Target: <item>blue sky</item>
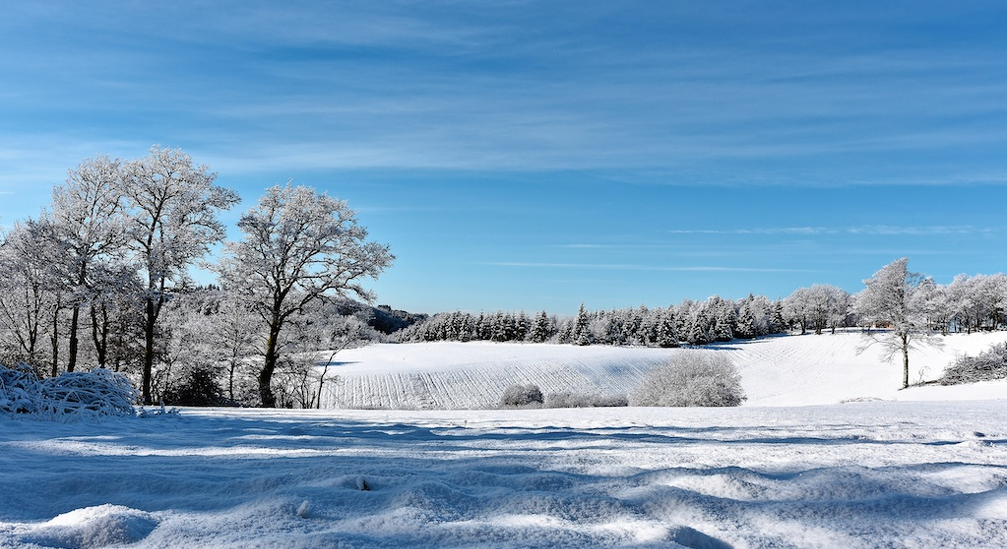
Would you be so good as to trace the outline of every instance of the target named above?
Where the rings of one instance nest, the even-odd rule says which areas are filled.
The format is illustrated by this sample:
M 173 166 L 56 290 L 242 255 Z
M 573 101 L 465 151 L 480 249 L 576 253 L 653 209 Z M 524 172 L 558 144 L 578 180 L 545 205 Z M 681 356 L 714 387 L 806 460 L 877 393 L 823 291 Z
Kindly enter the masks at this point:
M 685 298 L 742 297 L 751 292 L 779 298 L 802 286 L 827 282 L 855 292 L 882 264 L 909 255 L 911 268 L 948 283 L 955 274 L 1003 272 L 1007 231 L 1007 6 L 999 2 L 610 2 L 606 1 L 532 2 L 53 2 L 3 2 L 0 43 L 0 225 L 36 215 L 69 168 L 96 154 L 138 158 L 153 144 L 182 148 L 245 199 L 226 219 L 230 224 L 271 185 L 293 179 L 347 200 L 374 239 L 390 245 L 398 260 L 372 287 L 381 303 L 416 311 L 526 309 L 572 314 L 582 300 L 590 309 L 677 303 Z

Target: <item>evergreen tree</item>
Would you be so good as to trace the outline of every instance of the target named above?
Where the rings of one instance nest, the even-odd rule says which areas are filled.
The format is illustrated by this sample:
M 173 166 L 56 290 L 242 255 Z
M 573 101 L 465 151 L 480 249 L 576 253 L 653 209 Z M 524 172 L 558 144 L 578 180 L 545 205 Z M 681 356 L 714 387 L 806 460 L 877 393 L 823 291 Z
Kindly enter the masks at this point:
M 754 296 L 750 294 L 748 299 L 742 305 L 738 315 L 736 337 L 743 339 L 749 339 L 757 337 L 759 334 L 758 324 L 753 307 Z
M 664 348 L 676 347 L 679 345 L 677 329 L 677 324 L 673 306 L 658 312 L 653 341 L 657 346 Z
M 573 327 L 571 335 L 572 342 L 577 345 L 585 346 L 591 344 L 591 336 L 590 325 L 591 319 L 582 301 L 580 305 Z
M 529 337 L 530 341 L 537 343 L 541 343 L 546 341 L 553 335 L 555 328 L 545 310 L 541 310 L 535 317 Z

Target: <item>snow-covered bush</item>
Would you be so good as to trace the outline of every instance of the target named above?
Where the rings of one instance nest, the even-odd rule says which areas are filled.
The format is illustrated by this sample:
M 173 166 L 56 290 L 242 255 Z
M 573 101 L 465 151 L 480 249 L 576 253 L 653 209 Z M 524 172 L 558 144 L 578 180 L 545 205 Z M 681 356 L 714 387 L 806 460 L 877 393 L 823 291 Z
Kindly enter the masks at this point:
M 989 350 L 985 351 L 974 357 L 968 356 L 961 356 L 952 361 L 945 370 L 942 376 L 938 381 L 942 385 L 950 385 L 972 383 L 981 381 L 996 380 L 1007 378 L 1007 343 L 994 344 Z
M 546 396 L 544 404 L 546 408 L 572 408 L 595 407 L 622 407 L 630 405 L 628 399 L 625 395 L 609 395 L 605 396 L 596 394 L 587 394 L 567 392 L 562 392 L 558 393 L 550 393 Z
M 56 377 L 38 380 L 34 371 L 27 367 L 11 368 L 0 366 L 0 413 L 18 413 L 29 414 L 48 419 L 69 420 L 107 416 L 131 416 L 135 414 L 133 405 L 138 395 L 125 375 L 102 368 L 89 372 L 64 373 Z
M 740 375 L 731 361 L 723 354 L 699 352 L 688 352 L 676 355 L 666 364 L 650 372 L 630 396 L 630 406 L 690 407 L 710 407 L 739 406 L 746 398 L 742 389 Z
M 106 416 L 133 416 L 135 412 L 133 405 L 137 399 L 138 394 L 126 376 L 104 368 L 98 368 L 90 372 L 73 372 L 46 379 L 41 382 L 41 397 L 39 401 L 39 414 L 59 419 L 88 418 Z
M 40 392 L 40 385 L 36 374 L 30 366 L 21 364 L 13 368 L 10 368 L 0 365 L 0 413 L 10 414 L 15 413 L 36 413 L 38 396 Z
M 543 394 L 537 385 L 513 385 L 508 387 L 505 390 L 501 400 L 501 405 L 505 407 L 526 407 L 540 405 L 544 402 Z

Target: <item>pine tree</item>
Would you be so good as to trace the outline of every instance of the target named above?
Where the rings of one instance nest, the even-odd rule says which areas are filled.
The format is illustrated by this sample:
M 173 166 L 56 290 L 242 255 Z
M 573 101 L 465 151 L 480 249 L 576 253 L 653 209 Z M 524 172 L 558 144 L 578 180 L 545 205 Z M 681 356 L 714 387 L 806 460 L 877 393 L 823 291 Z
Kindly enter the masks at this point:
M 573 343 L 583 346 L 590 345 L 592 341 L 590 327 L 590 318 L 582 301 L 580 305 L 576 319 L 573 328 L 571 336 Z
M 554 328 L 551 324 L 550 319 L 545 310 L 541 310 L 536 316 L 534 320 L 529 338 L 532 342 L 539 343 L 547 341 L 553 334 Z
M 656 345 L 663 348 L 671 348 L 679 345 L 674 308 L 670 307 L 663 311 L 658 311 L 657 321 L 655 327 L 655 335 L 653 340 Z

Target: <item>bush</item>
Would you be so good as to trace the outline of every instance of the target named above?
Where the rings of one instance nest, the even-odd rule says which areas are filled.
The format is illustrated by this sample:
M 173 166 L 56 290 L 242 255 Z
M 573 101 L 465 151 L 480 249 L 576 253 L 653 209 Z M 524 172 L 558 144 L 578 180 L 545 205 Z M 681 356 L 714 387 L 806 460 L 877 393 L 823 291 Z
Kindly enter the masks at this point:
M 624 407 L 629 405 L 628 398 L 624 395 L 611 395 L 605 396 L 594 394 L 582 394 L 566 392 L 548 394 L 545 399 L 545 407 L 550 408 L 573 408 L 596 407 Z
M 746 398 L 742 389 L 740 375 L 730 360 L 725 355 L 709 352 L 687 352 L 675 355 L 668 363 L 657 368 L 648 374 L 637 389 L 630 396 L 630 405 L 637 406 L 684 407 L 714 407 L 739 406 Z
M 29 414 L 48 419 L 68 420 L 106 416 L 131 416 L 135 414 L 133 406 L 138 394 L 124 375 L 102 368 L 89 372 L 66 373 L 39 381 L 33 370 L 22 366 L 11 368 L 0 365 L 0 413 L 16 413 Z
M 543 395 L 538 386 L 532 385 L 512 385 L 507 388 L 504 393 L 501 400 L 501 405 L 505 407 L 529 407 L 543 404 L 544 399 Z
M 1007 378 L 1007 343 L 994 344 L 990 349 L 981 353 L 977 357 L 963 356 L 959 357 L 952 361 L 945 370 L 942 376 L 938 381 L 941 385 L 951 385 L 973 383 L 982 381 L 997 380 Z
M 13 368 L 0 366 L 0 413 L 35 413 L 37 409 L 37 398 L 41 390 L 39 382 L 34 370 L 25 364 L 20 364 Z
M 188 374 L 181 384 L 166 391 L 163 396 L 164 403 L 168 405 L 201 407 L 222 406 L 228 403 L 215 379 L 212 371 L 204 368 L 194 368 Z
M 133 405 L 137 399 L 137 393 L 126 376 L 104 368 L 97 368 L 90 372 L 80 372 L 64 373 L 56 377 L 48 378 L 41 382 L 42 392 L 39 401 L 39 413 L 57 419 L 65 418 L 70 419 L 109 416 L 132 416 L 136 413 Z

